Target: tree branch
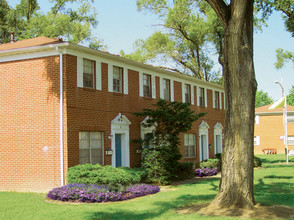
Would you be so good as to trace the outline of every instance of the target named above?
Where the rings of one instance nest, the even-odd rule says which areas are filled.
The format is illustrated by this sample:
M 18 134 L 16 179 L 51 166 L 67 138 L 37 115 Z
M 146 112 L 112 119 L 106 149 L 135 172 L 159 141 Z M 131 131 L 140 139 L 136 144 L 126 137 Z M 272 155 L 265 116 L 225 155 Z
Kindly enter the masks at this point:
M 230 18 L 230 4 L 229 6 L 225 4 L 226 3 L 222 0 L 206 0 L 206 1 L 214 10 L 218 16 L 221 20 L 224 25 L 227 26 L 228 22 Z

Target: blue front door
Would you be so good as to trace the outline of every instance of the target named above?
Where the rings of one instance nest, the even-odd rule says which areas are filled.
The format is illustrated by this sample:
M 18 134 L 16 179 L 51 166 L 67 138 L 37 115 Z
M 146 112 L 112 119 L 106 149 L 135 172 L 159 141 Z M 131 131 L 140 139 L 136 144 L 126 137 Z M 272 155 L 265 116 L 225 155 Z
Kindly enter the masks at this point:
M 115 149 L 116 163 L 116 167 L 120 167 L 122 165 L 121 160 L 122 162 L 121 149 L 121 134 L 115 134 Z

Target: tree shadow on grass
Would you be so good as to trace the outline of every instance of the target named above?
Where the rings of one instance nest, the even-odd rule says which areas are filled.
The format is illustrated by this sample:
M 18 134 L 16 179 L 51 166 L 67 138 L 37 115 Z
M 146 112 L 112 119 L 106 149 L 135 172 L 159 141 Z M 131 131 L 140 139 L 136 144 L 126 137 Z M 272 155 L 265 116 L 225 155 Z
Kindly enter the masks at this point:
M 294 184 L 290 182 L 282 182 L 264 183 L 263 179 L 258 179 L 258 184 L 255 184 L 255 198 L 257 202 L 262 204 L 269 205 L 277 205 L 294 206 Z M 277 176 L 269 176 L 265 178 L 282 179 L 287 179 L 290 177 L 286 176 L 281 177 Z
M 146 210 L 142 203 L 142 208 L 135 211 L 131 209 L 133 204 L 129 204 L 130 209 L 126 208 L 111 208 L 107 210 L 99 211 L 93 213 L 89 213 L 87 219 L 95 220 L 96 219 L 117 219 L 121 220 L 126 219 L 147 219 L 158 218 L 163 215 L 163 214 L 173 210 L 176 211 L 179 207 L 187 206 L 201 202 L 202 203 L 207 203 L 211 201 L 216 195 L 194 195 L 188 194 L 186 195 L 182 195 L 173 199 L 169 201 L 154 201 L 151 209 Z

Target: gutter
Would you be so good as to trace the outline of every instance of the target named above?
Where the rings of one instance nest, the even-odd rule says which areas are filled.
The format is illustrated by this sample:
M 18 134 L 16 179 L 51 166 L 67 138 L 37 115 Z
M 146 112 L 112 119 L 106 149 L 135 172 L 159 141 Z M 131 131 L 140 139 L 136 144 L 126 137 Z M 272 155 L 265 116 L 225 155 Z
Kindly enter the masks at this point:
M 56 46 L 56 50 L 57 50 L 59 54 L 60 70 L 60 94 L 59 101 L 60 99 L 59 107 L 60 119 L 59 123 L 60 129 L 60 174 L 61 186 L 65 185 L 64 184 L 64 154 L 63 135 L 63 53 L 59 50 L 58 46 Z

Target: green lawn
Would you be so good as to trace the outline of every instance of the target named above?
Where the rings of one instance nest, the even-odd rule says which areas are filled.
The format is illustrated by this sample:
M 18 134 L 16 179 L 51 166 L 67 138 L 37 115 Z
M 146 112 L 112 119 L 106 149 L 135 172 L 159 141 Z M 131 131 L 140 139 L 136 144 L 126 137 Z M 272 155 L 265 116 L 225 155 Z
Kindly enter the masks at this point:
M 199 182 L 176 186 L 171 187 L 169 191 L 162 191 L 156 194 L 133 200 L 115 203 L 93 204 L 54 204 L 45 202 L 45 194 L 4 192 L 0 192 L 0 219 L 81 219 L 193 219 L 198 218 L 209 219 L 213 218 L 196 215 L 180 215 L 176 213 L 175 208 L 196 204 L 206 203 L 212 200 L 218 191 L 219 178 L 212 178 L 210 179 L 203 179 Z M 255 170 L 255 198 L 257 202 L 266 205 L 282 205 L 294 207 L 294 165 L 285 165 L 279 161 L 284 161 L 284 155 L 258 155 L 263 161 L 263 167 Z M 294 162 L 294 157 L 290 157 L 291 163 Z M 226 218 L 215 217 L 214 219 L 229 219 Z

